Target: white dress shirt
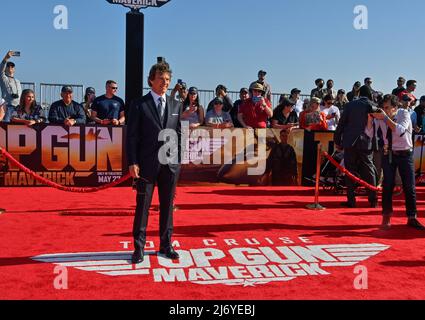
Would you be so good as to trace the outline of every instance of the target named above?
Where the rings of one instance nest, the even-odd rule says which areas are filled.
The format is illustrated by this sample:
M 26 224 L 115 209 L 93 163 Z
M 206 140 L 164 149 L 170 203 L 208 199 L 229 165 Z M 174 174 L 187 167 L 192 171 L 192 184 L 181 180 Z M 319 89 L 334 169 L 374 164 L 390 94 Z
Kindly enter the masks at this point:
M 404 151 L 413 149 L 413 143 L 412 139 L 413 127 L 411 117 L 409 112 L 405 109 L 398 109 L 398 110 L 394 120 L 393 120 L 396 124 L 396 130 L 392 132 L 392 151 Z M 382 120 L 375 120 L 375 131 L 377 132 L 378 128 L 380 127 L 382 131 L 385 145 L 388 145 L 387 133 L 388 127 L 386 123 Z M 366 128 L 366 133 L 369 137 L 373 138 L 373 128 L 370 129 Z
M 162 108 L 162 113 L 164 113 L 165 108 L 166 104 L 166 94 L 160 96 L 154 92 L 152 91 L 150 91 L 151 94 L 155 103 L 156 107 L 158 108 L 159 103 L 159 99 L 162 98 L 163 105 Z M 161 118 L 163 115 L 163 114 L 161 114 Z

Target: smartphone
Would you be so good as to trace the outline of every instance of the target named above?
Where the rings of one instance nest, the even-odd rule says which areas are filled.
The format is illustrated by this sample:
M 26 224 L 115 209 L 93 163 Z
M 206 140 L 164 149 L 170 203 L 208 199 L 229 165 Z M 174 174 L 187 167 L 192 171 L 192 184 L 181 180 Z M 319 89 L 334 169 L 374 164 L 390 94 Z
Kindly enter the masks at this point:
M 16 57 L 20 57 L 21 55 L 20 51 L 13 51 L 12 54 L 12 56 Z

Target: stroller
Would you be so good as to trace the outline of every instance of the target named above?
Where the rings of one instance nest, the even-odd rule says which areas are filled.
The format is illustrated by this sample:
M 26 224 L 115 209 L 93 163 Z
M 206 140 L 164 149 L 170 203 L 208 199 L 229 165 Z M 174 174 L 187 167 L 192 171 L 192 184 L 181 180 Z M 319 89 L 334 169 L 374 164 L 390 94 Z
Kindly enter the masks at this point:
M 345 181 L 344 174 L 337 168 L 327 159 L 327 161 L 322 165 L 321 170 L 321 175 L 319 180 L 320 184 L 325 191 L 332 191 L 336 194 L 343 194 L 345 187 Z M 344 152 L 335 151 L 331 157 L 343 166 L 344 166 Z

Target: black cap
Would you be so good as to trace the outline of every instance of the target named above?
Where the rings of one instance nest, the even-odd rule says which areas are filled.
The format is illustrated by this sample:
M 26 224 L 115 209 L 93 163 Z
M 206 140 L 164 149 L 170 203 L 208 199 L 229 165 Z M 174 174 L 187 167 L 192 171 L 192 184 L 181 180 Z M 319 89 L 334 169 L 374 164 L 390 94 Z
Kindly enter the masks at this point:
M 425 95 L 423 96 L 421 96 L 420 101 L 425 101 Z
M 187 89 L 187 84 L 185 82 L 181 82 L 180 84 L 182 89 Z
M 198 89 L 195 87 L 190 87 L 188 91 L 190 95 L 191 94 L 193 93 L 194 94 L 198 94 Z
M 95 94 L 95 89 L 92 87 L 87 87 L 85 93 L 86 95 L 91 94 Z
M 296 103 L 292 100 L 285 98 L 284 98 L 281 103 L 281 104 L 283 107 L 290 106 L 294 106 Z
M 410 96 L 409 98 L 409 95 L 405 94 L 407 95 L 403 95 L 402 100 L 402 101 L 406 102 L 410 102 L 412 100 Z
M 213 102 L 214 105 L 220 104 L 223 105 L 224 103 L 223 99 L 219 97 L 218 97 L 214 99 Z
M 267 72 L 263 70 L 261 70 L 257 73 L 260 74 L 268 75 L 267 74 Z
M 346 93 L 344 89 L 339 89 L 338 92 L 338 94 L 345 94 Z
M 71 93 L 73 92 L 73 88 L 70 86 L 63 86 L 61 90 L 62 93 L 71 92 Z
M 406 82 L 406 79 L 404 77 L 400 76 L 398 79 L 398 81 Z
M 301 93 L 301 90 L 297 88 L 295 88 L 291 90 L 291 95 L 297 93 Z
M 6 67 L 11 67 L 9 66 L 14 67 L 15 67 L 15 64 L 12 62 L 10 61 L 6 63 Z
M 362 86 L 360 81 L 356 81 L 354 84 L 354 87 L 361 87 Z

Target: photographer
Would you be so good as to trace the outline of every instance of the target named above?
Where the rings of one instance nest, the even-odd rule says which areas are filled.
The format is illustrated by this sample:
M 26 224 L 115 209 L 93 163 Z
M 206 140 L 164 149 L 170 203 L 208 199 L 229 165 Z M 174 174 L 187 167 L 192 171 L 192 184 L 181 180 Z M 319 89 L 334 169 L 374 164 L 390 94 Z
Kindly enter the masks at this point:
M 267 128 L 267 120 L 273 117 L 273 110 L 271 102 L 267 98 L 263 97 L 264 92 L 264 88 L 260 83 L 255 83 L 249 88 L 252 93 L 252 97 L 244 101 L 240 107 L 238 113 L 238 117 L 239 121 L 243 126 L 244 128 L 249 129 Z
M 5 121 L 9 121 L 10 115 L 19 104 L 22 91 L 21 82 L 14 77 L 15 73 L 15 64 L 9 60 L 13 56 L 20 56 L 19 52 L 12 51 L 8 51 L 0 65 L 0 86 L 2 93 L 2 98 L 6 101 L 7 109 L 5 119 Z
M 233 103 L 231 99 L 228 95 L 227 92 L 227 88 L 223 85 L 221 84 L 216 87 L 216 98 L 221 98 L 223 101 L 223 111 L 228 112 L 230 112 L 233 107 Z M 209 104 L 207 108 L 207 112 L 208 112 L 214 109 L 214 102 L 217 100 L 214 98 Z
M 179 78 L 178 82 L 174 88 L 171 93 L 171 97 L 177 101 L 183 104 L 186 99 L 187 99 L 188 93 L 187 88 L 187 84 L 180 79 Z M 178 96 L 177 94 L 178 92 Z
M 371 136 L 372 124 L 373 118 L 379 120 L 378 124 L 383 133 L 384 141 L 384 155 L 382 165 L 384 173 L 382 206 L 383 219 L 381 229 L 388 230 L 391 226 L 391 217 L 393 213 L 393 192 L 395 184 L 395 178 L 397 169 L 398 169 L 402 180 L 405 197 L 406 212 L 408 219 L 407 225 L 418 230 L 424 230 L 425 228 L 417 219 L 416 190 L 414 172 L 413 147 L 412 134 L 413 128 L 411 119 L 408 111 L 402 108 L 398 108 L 398 100 L 396 96 L 392 95 L 386 95 L 383 99 L 383 106 L 384 112 L 371 114 L 368 120 L 368 135 Z

